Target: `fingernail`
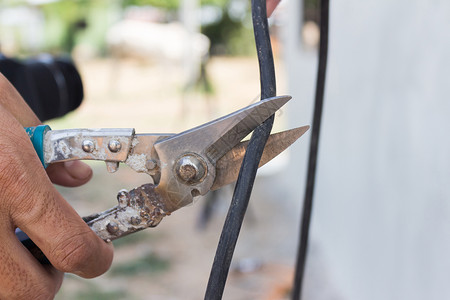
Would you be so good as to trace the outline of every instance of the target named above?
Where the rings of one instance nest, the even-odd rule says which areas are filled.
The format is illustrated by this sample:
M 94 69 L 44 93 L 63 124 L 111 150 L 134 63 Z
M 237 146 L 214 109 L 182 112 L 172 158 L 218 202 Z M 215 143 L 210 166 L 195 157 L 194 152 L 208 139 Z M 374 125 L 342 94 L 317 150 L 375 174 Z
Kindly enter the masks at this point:
M 91 176 L 92 172 L 92 169 L 86 164 L 80 161 L 67 161 L 69 162 L 64 162 L 64 166 L 66 170 L 69 174 L 71 176 L 75 179 L 82 180 L 86 179 Z

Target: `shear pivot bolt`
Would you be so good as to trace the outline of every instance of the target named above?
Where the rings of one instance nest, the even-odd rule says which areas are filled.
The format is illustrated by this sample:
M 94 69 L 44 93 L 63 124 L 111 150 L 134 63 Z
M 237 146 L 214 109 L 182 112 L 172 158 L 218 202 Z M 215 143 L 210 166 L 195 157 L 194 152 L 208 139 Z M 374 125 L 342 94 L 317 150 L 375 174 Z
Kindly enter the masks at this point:
M 199 182 L 203 179 L 206 174 L 206 166 L 204 162 L 201 158 L 196 155 L 188 154 L 183 156 L 177 161 L 175 169 L 178 177 L 182 182 L 189 184 L 194 184 Z
M 121 143 L 117 140 L 111 140 L 110 142 L 109 140 L 108 146 L 109 150 L 114 153 L 119 152 L 121 149 Z
M 119 227 L 117 223 L 113 222 L 109 222 L 111 223 L 108 223 L 106 227 L 107 231 L 111 234 L 114 234 L 118 232 L 119 231 Z
M 94 151 L 95 147 L 94 143 L 92 142 L 94 141 L 88 140 L 84 140 L 82 143 L 82 150 L 87 153 L 92 153 Z

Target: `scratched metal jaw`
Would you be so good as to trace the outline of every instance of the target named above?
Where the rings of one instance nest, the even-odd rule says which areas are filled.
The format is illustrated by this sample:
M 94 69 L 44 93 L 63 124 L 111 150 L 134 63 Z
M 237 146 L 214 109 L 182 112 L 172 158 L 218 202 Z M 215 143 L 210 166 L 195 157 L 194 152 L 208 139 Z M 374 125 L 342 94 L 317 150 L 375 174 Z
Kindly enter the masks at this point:
M 121 190 L 117 195 L 118 205 L 108 210 L 83 218 L 96 234 L 107 242 L 140 230 L 158 225 L 163 218 L 178 209 L 191 203 L 196 196 L 205 195 L 208 191 L 217 189 L 236 180 L 248 142 L 240 141 L 290 100 L 291 96 L 281 96 L 263 100 L 223 117 L 178 134 L 135 134 L 134 129 L 81 129 L 48 131 L 44 139 L 44 159 L 47 164 L 64 161 L 77 160 L 100 160 L 105 161 L 109 172 L 115 172 L 120 163 L 124 163 L 137 172 L 146 173 L 153 178 L 153 184 L 145 184 L 129 191 Z M 270 135 L 259 166 L 265 164 L 289 146 L 309 129 L 309 125 Z

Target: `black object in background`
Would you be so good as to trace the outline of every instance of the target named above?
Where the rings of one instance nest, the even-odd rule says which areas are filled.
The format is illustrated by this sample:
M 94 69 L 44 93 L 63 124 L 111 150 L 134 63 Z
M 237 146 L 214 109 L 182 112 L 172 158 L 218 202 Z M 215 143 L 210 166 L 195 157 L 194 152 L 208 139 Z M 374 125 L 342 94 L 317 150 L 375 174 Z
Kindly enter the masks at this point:
M 302 300 L 302 294 L 307 255 L 308 248 L 309 232 L 312 212 L 318 155 L 322 115 L 324 98 L 328 51 L 329 14 L 329 4 L 330 0 L 320 0 L 320 34 L 318 60 L 318 69 L 316 81 L 316 89 L 314 106 L 312 130 L 309 154 L 306 186 L 302 209 L 299 244 L 297 255 L 296 264 L 295 275 L 291 300 Z
M 67 58 L 55 58 L 49 55 L 42 55 L 36 58 L 29 59 L 22 61 L 6 57 L 0 53 L 0 71 L 13 85 L 25 100 L 41 121 L 43 121 L 62 116 L 78 107 L 81 103 L 84 96 L 82 81 L 80 76 L 73 62 Z
M 261 156 L 273 125 L 274 115 L 269 118 L 255 129 L 252 135 L 247 148 L 241 167 L 228 213 L 223 227 L 210 275 L 204 300 L 221 300 L 223 294 L 231 262 L 237 241 L 249 201 Z M 272 97 L 276 95 L 276 82 L 274 64 L 266 10 L 266 0 L 251 0 L 252 18 L 260 72 L 261 99 Z

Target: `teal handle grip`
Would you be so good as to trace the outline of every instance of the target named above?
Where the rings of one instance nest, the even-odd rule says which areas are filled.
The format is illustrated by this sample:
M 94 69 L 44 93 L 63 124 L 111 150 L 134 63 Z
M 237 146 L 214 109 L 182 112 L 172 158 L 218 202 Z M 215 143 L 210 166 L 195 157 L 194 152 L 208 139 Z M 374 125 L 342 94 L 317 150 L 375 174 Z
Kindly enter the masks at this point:
M 41 162 L 45 169 L 47 166 L 46 162 L 45 164 L 44 153 L 44 137 L 47 131 L 51 130 L 50 126 L 46 125 L 38 125 L 40 126 L 30 127 L 25 127 L 25 129 L 28 135 Z

